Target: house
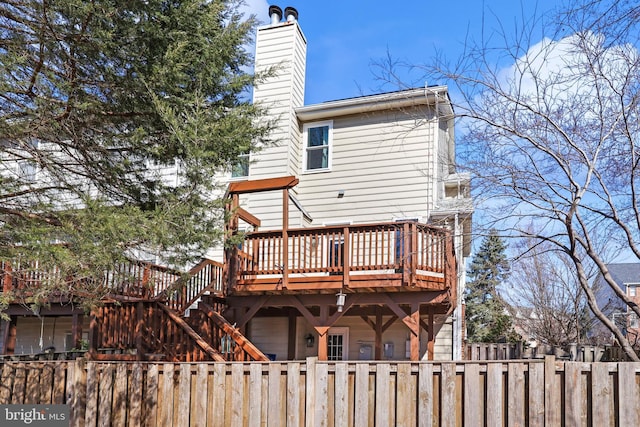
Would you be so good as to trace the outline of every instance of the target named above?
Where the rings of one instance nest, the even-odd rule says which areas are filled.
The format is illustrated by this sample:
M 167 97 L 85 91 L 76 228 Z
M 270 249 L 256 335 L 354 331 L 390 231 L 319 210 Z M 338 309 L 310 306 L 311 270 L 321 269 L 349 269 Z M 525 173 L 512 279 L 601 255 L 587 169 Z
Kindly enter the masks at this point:
M 638 317 L 606 283 L 602 283 L 596 290 L 596 297 L 598 305 L 604 314 L 612 320 L 625 334 L 632 345 L 640 344 L 640 325 Z M 606 265 L 613 279 L 618 286 L 621 292 L 625 294 L 629 299 L 637 304 L 640 304 L 640 263 L 612 263 Z M 611 335 L 606 333 L 607 336 Z
M 276 124 L 273 135 L 275 143 L 255 153 L 250 153 L 226 176 L 230 218 L 226 231 L 235 244 L 213 249 L 202 262 L 189 271 L 189 281 L 182 280 L 181 272 L 137 261 L 118 269 L 130 271 L 127 286 L 111 281 L 112 298 L 90 316 L 65 311 L 65 328 L 70 345 L 51 335 L 52 345 L 69 347 L 87 339 L 92 358 L 159 358 L 179 360 L 265 359 L 290 360 L 316 356 L 321 360 L 435 360 L 461 359 L 464 335 L 462 305 L 465 277 L 465 258 L 469 255 L 472 212 L 469 175 L 456 172 L 453 110 L 446 86 L 432 86 L 304 105 L 306 40 L 295 9 L 270 6 L 271 23 L 258 29 L 256 41 L 256 71 L 275 66 L 275 74 L 254 87 L 254 102 L 267 106 Z M 20 339 L 15 337 L 25 314 L 17 306 L 11 307 L 11 322 L 5 322 L 2 348 L 18 352 Z M 49 323 L 30 320 L 31 341 L 48 337 Z M 4 270 L 5 283 L 20 286 L 20 279 Z M 55 313 L 40 313 L 42 320 Z

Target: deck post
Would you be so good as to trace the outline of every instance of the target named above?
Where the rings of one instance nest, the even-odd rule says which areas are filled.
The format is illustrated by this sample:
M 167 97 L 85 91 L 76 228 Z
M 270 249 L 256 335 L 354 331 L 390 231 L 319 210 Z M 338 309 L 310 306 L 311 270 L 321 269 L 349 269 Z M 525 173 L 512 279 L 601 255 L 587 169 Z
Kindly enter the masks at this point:
M 282 288 L 286 290 L 288 283 L 288 226 L 289 208 L 288 210 L 289 202 L 289 195 L 288 188 L 283 188 L 283 204 L 282 208 L 283 212 L 282 229 L 282 274 Z
M 297 326 L 297 319 L 295 310 L 290 308 L 288 311 L 288 357 L 287 355 L 288 360 L 294 360 L 296 356 L 295 354 L 296 348 Z
M 402 255 L 402 285 L 407 287 L 410 283 L 410 274 L 409 270 L 410 266 L 409 261 L 411 255 L 410 252 L 411 249 L 410 242 L 411 237 L 410 232 L 410 223 L 405 223 L 403 224 Z
M 411 318 L 416 327 L 417 330 L 410 334 L 410 359 L 413 361 L 418 361 L 420 358 L 419 354 L 420 352 L 420 311 L 419 304 L 411 304 Z
M 433 308 L 429 307 L 428 312 L 428 341 L 427 346 L 428 360 L 434 360 L 434 343 L 435 339 L 434 332 L 434 317 Z
M 328 331 L 329 327 L 315 327 L 315 329 L 318 333 L 318 360 L 323 361 L 328 361 Z
M 375 343 L 374 356 L 375 360 L 382 360 L 382 335 L 383 331 L 382 322 L 382 312 L 380 306 L 376 306 L 375 311 Z

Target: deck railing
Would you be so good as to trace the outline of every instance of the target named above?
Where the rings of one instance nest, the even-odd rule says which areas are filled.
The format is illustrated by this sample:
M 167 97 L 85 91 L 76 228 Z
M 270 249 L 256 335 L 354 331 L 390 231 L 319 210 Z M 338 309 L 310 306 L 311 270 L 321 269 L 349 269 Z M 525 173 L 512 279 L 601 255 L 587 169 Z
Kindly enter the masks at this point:
M 223 265 L 215 261 L 207 259 L 203 259 L 186 274 L 182 280 L 177 280 L 161 294 L 158 294 L 159 299 L 166 299 L 166 305 L 178 313 L 182 313 L 201 297 L 204 292 L 219 294 L 223 294 Z
M 455 265 L 451 232 L 446 229 L 408 221 L 402 222 L 311 228 L 288 229 L 286 241 L 281 230 L 246 233 L 243 244 L 235 251 L 237 263 L 236 278 L 240 281 L 257 281 L 271 277 L 303 275 L 308 276 L 338 275 L 345 276 L 370 273 L 387 274 L 402 274 L 405 282 L 415 282 L 422 275 L 440 278 L 450 286 L 451 266 Z
M 160 293 L 181 277 L 181 272 L 170 268 L 142 261 L 132 260 L 127 260 L 114 265 L 109 269 L 104 271 L 100 279 L 104 290 L 115 294 L 146 298 Z M 43 265 L 38 261 L 2 260 L 0 264 L 0 274 L 3 292 L 12 291 L 27 295 L 44 284 L 57 282 L 87 280 L 69 273 L 68 277 L 64 277 L 60 269 L 56 266 Z

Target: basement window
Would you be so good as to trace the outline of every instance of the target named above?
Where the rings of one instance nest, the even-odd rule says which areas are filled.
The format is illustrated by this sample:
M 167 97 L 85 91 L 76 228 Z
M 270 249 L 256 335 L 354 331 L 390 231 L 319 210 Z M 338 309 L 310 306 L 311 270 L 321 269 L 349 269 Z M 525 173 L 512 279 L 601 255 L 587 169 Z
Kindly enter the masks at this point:
M 320 122 L 308 124 L 303 127 L 303 140 L 305 145 L 305 149 L 303 155 L 303 170 L 307 172 L 316 171 L 328 171 L 331 167 L 331 152 L 333 124 L 330 120 L 329 122 Z

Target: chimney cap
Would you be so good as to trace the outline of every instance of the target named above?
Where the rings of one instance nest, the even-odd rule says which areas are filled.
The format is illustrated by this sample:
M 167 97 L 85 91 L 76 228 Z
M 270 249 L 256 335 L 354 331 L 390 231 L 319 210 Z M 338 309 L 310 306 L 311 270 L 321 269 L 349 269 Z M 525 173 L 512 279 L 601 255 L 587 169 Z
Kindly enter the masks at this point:
M 298 19 L 298 11 L 293 7 L 286 7 L 285 10 L 285 17 L 287 21 L 297 21 Z
M 272 25 L 273 24 L 275 24 L 279 23 L 283 16 L 282 9 L 279 7 L 275 5 L 270 5 L 268 10 Z

